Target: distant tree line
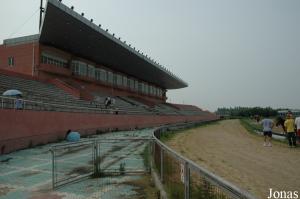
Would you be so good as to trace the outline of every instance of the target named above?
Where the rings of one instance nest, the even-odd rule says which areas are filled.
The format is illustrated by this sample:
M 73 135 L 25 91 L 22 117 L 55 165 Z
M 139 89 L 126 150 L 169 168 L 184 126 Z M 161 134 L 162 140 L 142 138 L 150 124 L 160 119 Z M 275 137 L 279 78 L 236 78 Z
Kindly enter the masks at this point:
M 276 116 L 278 115 L 277 110 L 270 108 L 272 107 L 268 107 L 262 108 L 264 107 L 237 107 L 231 108 L 233 107 L 228 108 L 222 107 L 224 108 L 219 108 L 217 109 L 216 114 L 220 115 L 221 116 L 241 117 L 248 117 L 257 115 L 265 117 Z

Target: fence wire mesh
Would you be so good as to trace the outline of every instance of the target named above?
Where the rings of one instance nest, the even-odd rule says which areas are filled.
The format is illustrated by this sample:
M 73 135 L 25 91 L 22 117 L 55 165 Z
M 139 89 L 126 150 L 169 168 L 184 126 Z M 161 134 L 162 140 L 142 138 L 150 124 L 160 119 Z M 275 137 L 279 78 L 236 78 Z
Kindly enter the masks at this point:
M 196 124 L 187 124 L 177 125 L 179 124 L 173 126 L 160 128 L 154 132 L 155 141 L 153 153 L 155 167 L 157 172 L 159 173 L 160 179 L 163 184 L 169 198 L 174 199 L 245 199 L 255 199 L 255 197 L 245 191 L 238 188 L 191 161 L 182 156 L 164 144 L 158 139 L 168 136 L 168 130 L 184 129 L 184 126 L 192 127 Z
M 229 199 L 232 197 L 227 196 L 220 188 L 212 184 L 206 179 L 202 176 L 196 171 L 190 170 L 190 199 Z
M 163 179 L 165 186 L 166 189 L 169 194 L 169 198 L 180 199 L 181 199 L 185 197 L 185 193 L 184 174 L 183 167 L 184 164 L 177 159 L 173 158 L 171 154 L 164 150 L 163 155 Z
M 53 160 L 52 164 L 53 170 L 53 187 L 58 187 L 62 185 L 70 183 L 90 175 L 94 172 L 94 145 L 88 141 L 84 143 L 67 145 L 68 146 L 60 146 L 52 148 Z
M 129 174 L 149 173 L 151 168 L 150 162 L 151 144 L 150 146 L 151 139 L 96 139 L 92 140 L 75 143 L 53 146 L 51 150 L 52 152 L 52 169 L 53 187 L 54 189 L 69 183 L 88 177 L 101 178 L 101 183 L 107 184 L 115 184 L 113 183 L 121 180 L 117 177 Z
M 124 186 L 130 186 L 128 175 L 139 173 L 147 173 L 151 171 L 152 164 L 151 157 L 155 166 L 155 170 L 157 171 L 169 198 L 174 199 L 228 199 L 235 198 L 256 199 L 253 196 L 218 177 L 191 161 L 180 155 L 162 143 L 158 138 L 163 134 L 167 134 L 168 128 L 160 128 L 154 132 L 156 139 L 151 139 L 92 139 L 92 140 L 75 144 L 57 146 L 52 148 L 53 160 L 53 187 L 55 188 L 83 178 L 87 176 L 94 176 L 92 186 L 96 185 L 100 187 L 101 192 L 95 191 L 95 197 L 108 198 L 116 198 L 116 194 L 126 194 L 116 191 L 117 187 Z M 171 128 L 176 130 L 176 127 Z

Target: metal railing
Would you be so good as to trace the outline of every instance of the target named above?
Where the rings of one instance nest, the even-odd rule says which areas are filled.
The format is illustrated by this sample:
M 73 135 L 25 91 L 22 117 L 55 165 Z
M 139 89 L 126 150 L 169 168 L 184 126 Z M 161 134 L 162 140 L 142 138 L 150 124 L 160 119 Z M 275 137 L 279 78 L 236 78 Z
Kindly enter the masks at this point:
M 150 156 L 152 139 L 146 138 L 119 138 L 101 139 L 90 139 L 86 141 L 82 141 L 78 142 L 61 144 L 52 146 L 50 150 L 52 155 L 52 186 L 54 190 L 62 186 L 93 176 L 95 177 L 123 175 L 128 174 L 138 174 L 149 173 L 151 168 Z
M 232 199 L 256 199 L 255 197 L 246 191 L 239 188 L 214 174 L 190 160 L 184 157 L 169 147 L 159 140 L 162 135 L 170 133 L 169 130 L 176 130 L 194 126 L 201 124 L 201 123 L 190 123 L 186 124 L 180 124 L 163 127 L 156 129 L 153 134 L 155 141 L 155 145 L 153 151 L 153 157 L 155 166 L 160 176 L 160 180 L 163 184 L 169 198 L 176 199 Z
M 61 186 L 92 176 L 98 177 L 110 175 L 138 174 L 150 172 L 152 167 L 158 172 L 160 179 L 169 198 L 174 199 L 257 199 L 256 197 L 221 178 L 179 154 L 159 140 L 162 135 L 167 134 L 174 130 L 183 129 L 199 125 L 199 123 L 185 123 L 165 126 L 155 129 L 153 133 L 153 138 L 125 138 L 103 139 L 96 138 L 78 142 L 56 145 L 51 147 L 52 157 L 52 172 L 53 188 L 55 189 Z M 152 162 L 149 157 L 143 160 L 144 164 L 128 161 L 130 156 L 137 160 L 142 155 L 142 151 L 146 152 L 149 156 L 152 155 Z
M 111 114 L 115 114 L 115 110 L 116 111 L 121 114 L 126 111 L 124 111 L 119 109 L 115 109 L 95 108 L 86 107 L 74 106 L 66 105 L 37 101 L 22 99 L 18 99 L 21 101 L 21 105 L 16 106 L 16 102 L 17 98 L 0 96 L 1 102 L 1 109 L 10 109 L 31 110 L 35 110 L 54 111 L 58 111 L 85 112 L 102 113 Z

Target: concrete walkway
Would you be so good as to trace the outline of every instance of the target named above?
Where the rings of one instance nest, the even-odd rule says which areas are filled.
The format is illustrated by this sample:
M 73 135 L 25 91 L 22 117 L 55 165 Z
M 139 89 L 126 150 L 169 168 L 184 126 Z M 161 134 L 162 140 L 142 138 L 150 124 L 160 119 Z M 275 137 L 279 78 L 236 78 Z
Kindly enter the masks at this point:
M 66 199 L 72 198 L 77 199 L 89 198 L 92 199 L 100 198 L 104 199 L 121 198 L 140 198 L 137 183 L 133 183 L 142 177 L 138 175 L 130 175 L 114 176 L 98 178 L 88 178 L 82 181 L 64 186 L 54 191 L 52 189 L 52 167 L 51 154 L 49 149 L 53 144 L 46 145 L 19 151 L 5 155 L 0 156 L 0 199 Z M 101 153 L 103 157 L 103 168 L 118 170 L 121 162 L 125 164 L 126 169 L 138 169 L 144 167 L 143 159 L 141 154 L 146 145 L 135 143 L 130 143 L 119 145 L 106 143 L 101 146 Z M 84 148 L 75 152 L 65 154 L 58 161 L 58 178 L 79 174 L 86 171 L 81 169 L 85 166 L 92 168 L 91 158 L 92 154 L 89 148 Z M 146 129 L 130 132 L 118 132 L 96 136 L 102 138 L 150 138 L 152 134 L 153 129 Z M 118 160 L 113 158 L 118 156 Z

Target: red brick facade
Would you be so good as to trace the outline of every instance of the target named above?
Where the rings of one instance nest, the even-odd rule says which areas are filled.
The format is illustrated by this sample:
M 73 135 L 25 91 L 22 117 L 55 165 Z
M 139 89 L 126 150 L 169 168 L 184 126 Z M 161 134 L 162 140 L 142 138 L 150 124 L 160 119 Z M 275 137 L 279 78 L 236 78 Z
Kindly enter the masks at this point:
M 0 45 L 0 69 L 4 69 L 6 70 L 24 74 L 34 76 L 34 71 L 35 67 L 39 65 L 39 44 L 37 43 L 26 43 L 28 44 L 12 45 Z M 13 57 L 14 61 L 14 65 L 13 66 L 9 66 L 8 61 L 9 57 Z
M 67 130 L 70 129 L 80 131 L 83 135 L 90 134 L 95 134 L 96 130 L 130 129 L 155 126 L 165 124 L 189 121 L 199 121 L 216 119 L 215 115 L 209 113 L 199 116 L 173 116 L 143 115 L 125 115 L 103 114 L 80 113 L 33 111 L 25 110 L 21 111 L 1 109 L 0 115 L 6 117 L 0 117 L 0 154 L 6 153 L 31 146 L 53 142 L 64 137 Z M 69 63 L 67 68 L 41 63 L 41 58 L 42 52 L 50 53 L 63 59 L 69 62 L 74 59 L 83 61 L 102 68 L 109 69 L 74 56 L 69 53 L 47 46 L 42 45 L 38 43 L 28 43 L 17 45 L 0 45 L 0 72 L 9 75 L 18 76 L 22 78 L 44 81 L 54 84 L 72 95 L 88 100 L 92 100 L 91 93 L 99 91 L 106 94 L 116 96 L 130 96 L 138 98 L 144 103 L 149 105 L 164 102 L 166 99 L 165 94 L 161 98 L 134 92 L 127 88 L 114 86 L 85 77 L 73 75 Z M 13 65 L 9 66 L 9 57 L 13 57 L 14 61 Z
M 74 85 L 79 84 L 84 86 L 84 92 L 90 92 L 101 91 L 110 95 L 126 96 L 130 96 L 142 98 L 153 103 L 160 103 L 166 100 L 166 96 L 161 97 L 157 97 L 138 93 L 134 92 L 129 89 L 125 87 L 120 86 L 118 87 L 114 86 L 85 77 L 72 75 L 72 72 L 70 68 L 66 68 L 58 67 L 54 65 L 47 64 L 41 63 L 41 56 L 42 52 L 49 53 L 69 61 L 73 59 L 79 60 L 84 62 L 106 70 L 118 73 L 118 72 L 113 71 L 106 67 L 78 57 L 76 57 L 71 54 L 55 48 L 37 43 L 26 43 L 28 44 L 10 45 L 0 45 L 0 69 L 37 77 L 39 80 L 52 82 L 52 79 L 58 78 L 62 80 L 70 83 L 71 87 L 73 81 Z M 9 57 L 13 57 L 14 61 L 14 65 L 9 67 L 8 61 Z M 70 63 L 68 63 L 69 67 L 70 67 Z

